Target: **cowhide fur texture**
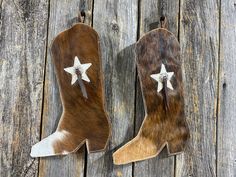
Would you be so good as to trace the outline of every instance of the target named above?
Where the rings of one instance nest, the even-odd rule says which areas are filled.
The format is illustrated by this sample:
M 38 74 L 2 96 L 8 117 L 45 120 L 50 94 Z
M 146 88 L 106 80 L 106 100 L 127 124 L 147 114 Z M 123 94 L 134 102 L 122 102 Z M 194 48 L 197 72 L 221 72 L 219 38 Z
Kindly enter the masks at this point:
M 107 113 L 104 108 L 104 101 L 105 103 L 104 95 L 102 65 L 99 42 L 99 37 L 96 31 L 87 25 L 82 23 L 78 23 L 71 28 L 59 34 L 52 43 L 51 52 L 55 69 L 60 92 L 60 95 L 63 107 L 63 111 L 57 128 L 55 132 L 32 147 L 31 154 L 32 157 L 37 157 L 69 154 L 76 151 L 86 142 L 88 152 L 94 152 L 103 150 L 106 148 L 110 134 L 110 124 Z M 74 85 L 71 85 L 71 74 L 64 71 L 64 68 L 73 66 L 75 56 L 79 58 L 81 64 L 88 63 L 92 64 L 86 72 L 90 80 L 90 82 L 83 81 L 87 92 L 88 98 L 85 98 L 77 81 Z
M 190 135 L 189 134 L 189 130 L 185 120 L 183 88 L 181 64 L 180 51 L 180 46 L 175 36 L 170 32 L 164 28 L 158 28 L 149 32 L 140 39 L 136 44 L 136 59 L 139 78 L 141 85 L 142 93 L 146 115 L 142 125 L 136 137 L 119 149 L 113 154 L 113 159 L 115 164 L 123 164 L 152 158 L 158 155 L 166 145 L 169 155 L 173 155 L 182 152 Z M 174 74 L 170 81 L 174 90 L 168 89 L 164 89 L 160 92 L 157 92 L 157 82 L 149 76 L 160 72 L 162 63 L 165 65 L 167 72 L 174 72 Z M 165 98 L 165 94 L 168 98 L 168 110 L 166 107 Z M 166 90 L 166 93 L 162 93 Z

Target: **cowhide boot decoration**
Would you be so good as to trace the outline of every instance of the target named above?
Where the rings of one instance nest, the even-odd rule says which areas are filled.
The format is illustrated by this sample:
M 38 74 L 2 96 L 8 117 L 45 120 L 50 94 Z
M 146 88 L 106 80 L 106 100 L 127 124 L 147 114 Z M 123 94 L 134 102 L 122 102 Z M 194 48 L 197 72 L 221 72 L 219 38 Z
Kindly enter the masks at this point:
M 136 137 L 115 152 L 113 156 L 114 163 L 118 165 L 152 158 L 158 155 L 165 146 L 167 146 L 168 154 L 171 155 L 177 154 L 183 151 L 189 136 L 189 130 L 185 120 L 184 109 L 183 87 L 181 66 L 180 49 L 179 43 L 175 36 L 162 25 L 167 21 L 161 21 L 162 27 L 152 30 L 142 37 L 136 44 L 136 59 L 139 79 L 141 84 L 142 94 L 144 102 L 146 115 L 141 127 Z
M 58 82 L 59 85 L 60 95 L 63 107 L 63 111 L 57 128 L 55 132 L 32 147 L 31 152 L 31 157 L 36 157 L 60 155 L 68 154 L 77 151 L 86 142 L 88 152 L 93 152 L 100 151 L 105 149 L 110 135 L 110 123 L 106 112 L 104 108 L 105 99 L 104 98 L 103 77 L 99 41 L 99 37 L 96 31 L 89 26 L 82 23 L 78 23 L 71 28 L 59 34 L 54 40 L 51 47 L 51 52 Z

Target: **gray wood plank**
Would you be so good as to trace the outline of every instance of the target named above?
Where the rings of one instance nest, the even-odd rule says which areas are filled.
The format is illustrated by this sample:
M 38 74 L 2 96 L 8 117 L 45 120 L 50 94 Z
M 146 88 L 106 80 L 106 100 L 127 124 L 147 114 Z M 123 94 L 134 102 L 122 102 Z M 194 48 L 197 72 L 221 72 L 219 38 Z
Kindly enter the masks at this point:
M 218 132 L 217 143 L 218 141 L 217 164 L 217 175 L 220 177 L 236 177 L 236 138 L 235 140 L 236 131 L 235 127 L 236 123 L 235 115 L 236 105 L 235 93 L 236 83 L 236 73 L 235 75 L 236 63 L 235 49 L 236 43 L 236 6 L 235 1 L 231 0 L 227 1 L 221 1 L 221 33 L 220 40 L 220 73 L 219 92 L 220 90 L 219 103 Z
M 147 32 L 160 26 L 159 21 L 161 16 L 164 15 L 167 17 L 169 26 L 168 29 L 172 32 L 178 37 L 178 30 L 179 8 L 179 1 L 174 1 L 166 0 L 168 1 L 160 0 L 143 0 L 140 4 L 140 24 L 139 28 L 140 32 L 140 37 L 142 36 Z M 170 157 L 167 157 L 167 153 L 166 149 L 160 153 L 158 157 L 143 161 L 134 163 L 134 177 L 141 177 L 145 176 L 152 177 L 156 176 L 163 177 L 169 177 L 174 176 L 174 156 Z M 137 89 L 136 94 L 136 125 L 135 129 L 136 135 L 138 132 L 145 116 L 142 95 L 139 81 L 138 80 L 136 88 Z
M 59 93 L 58 86 L 50 53 L 50 45 L 53 39 L 61 32 L 69 28 L 77 22 L 78 12 L 83 9 L 85 10 L 87 15 L 86 22 L 87 24 L 91 24 L 92 4 L 92 0 L 88 1 L 83 0 L 77 1 L 79 0 L 64 0 L 60 1 L 54 0 L 50 0 L 50 17 L 49 21 L 48 42 L 48 49 L 47 56 L 46 71 L 44 93 L 43 121 L 42 122 L 42 138 L 46 137 L 55 131 L 62 112 L 62 107 Z M 84 159 L 85 153 L 84 148 L 76 153 L 65 156 L 55 157 L 41 158 L 40 163 L 40 167 L 39 176 L 44 177 L 59 177 L 67 177 L 84 176 Z
M 35 144 L 39 140 L 40 132 L 42 97 L 44 74 L 44 70 L 46 43 L 48 12 L 48 0 L 29 1 L 23 0 L 0 0 L 0 85 L 0 168 L 0 176 L 4 177 L 11 176 L 38 176 L 38 159 L 32 159 L 29 154 L 30 154 L 31 145 Z
M 133 45 L 136 41 L 137 36 L 138 4 L 138 0 L 132 0 L 128 1 L 124 0 L 115 1 L 109 0 L 101 0 L 99 1 L 94 1 L 94 16 L 93 21 L 95 30 L 97 30 L 101 40 L 101 44 L 103 64 L 105 79 L 105 92 L 107 104 L 107 109 L 109 113 L 112 124 L 112 136 L 110 140 L 109 147 L 105 153 L 88 154 L 87 173 L 87 177 L 97 177 L 123 176 L 128 177 L 132 176 L 132 164 L 120 166 L 113 166 L 112 154 L 119 146 L 127 142 L 133 136 L 134 124 L 134 112 L 135 90 L 135 80 L 136 70 L 133 52 Z
M 179 2 L 177 1 L 174 2 L 169 0 L 166 1 L 162 0 L 157 0 L 159 1 L 153 0 L 142 0 L 139 5 L 140 5 L 140 10 L 139 14 L 140 18 L 139 21 L 139 26 L 140 36 L 138 37 L 141 37 L 147 32 L 151 30 L 159 27 L 159 21 L 161 16 L 166 16 L 168 20 L 168 29 L 177 36 L 178 36 L 179 13 Z
M 182 53 L 184 78 L 185 84 L 185 95 L 186 115 L 190 130 L 191 137 L 189 144 L 185 153 L 181 155 L 177 156 L 176 167 L 176 177 L 182 177 L 188 176 L 197 177 L 212 177 L 216 176 L 216 119 L 217 105 L 218 83 L 218 71 L 219 59 L 218 55 L 219 45 L 219 1 L 215 0 L 202 1 L 185 0 L 181 1 L 180 40 Z

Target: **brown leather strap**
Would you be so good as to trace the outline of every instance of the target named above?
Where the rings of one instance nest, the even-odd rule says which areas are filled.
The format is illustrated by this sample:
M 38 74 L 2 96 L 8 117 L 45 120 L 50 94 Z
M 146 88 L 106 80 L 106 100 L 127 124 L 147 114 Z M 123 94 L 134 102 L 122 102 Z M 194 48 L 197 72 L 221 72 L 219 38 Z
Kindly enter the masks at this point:
M 163 80 L 163 88 L 162 92 L 163 98 L 163 104 L 165 111 L 166 112 L 167 112 L 169 108 L 168 98 L 167 89 L 168 91 L 167 86 L 167 77 L 164 77 Z

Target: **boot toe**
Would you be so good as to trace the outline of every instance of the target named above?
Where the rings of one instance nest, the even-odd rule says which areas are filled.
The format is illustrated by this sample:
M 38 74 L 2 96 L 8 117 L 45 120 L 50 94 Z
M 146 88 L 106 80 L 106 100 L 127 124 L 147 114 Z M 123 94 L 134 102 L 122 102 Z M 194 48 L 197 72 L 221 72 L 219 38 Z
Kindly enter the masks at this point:
M 141 137 L 137 137 L 135 138 L 119 149 L 113 154 L 113 158 L 114 164 L 118 165 L 123 164 L 131 163 L 132 162 L 144 160 L 155 156 L 157 155 L 158 150 L 155 144 L 149 140 L 145 138 Z
M 30 157 L 43 157 L 48 156 L 61 155 L 65 155 L 70 153 L 70 151 L 67 151 L 68 148 L 62 146 L 62 149 L 59 151 L 57 153 L 54 146 L 57 145 L 58 147 L 58 144 L 61 145 L 66 141 L 68 141 L 69 137 L 68 136 L 69 133 L 65 131 L 60 131 L 62 132 L 57 131 L 56 132 L 45 138 L 39 142 L 32 146 L 30 155 L 32 156 Z
M 32 156 L 30 157 L 36 157 L 51 156 L 55 154 L 52 143 L 53 141 L 53 134 L 48 137 L 44 139 L 36 144 L 32 146 L 30 155 Z

